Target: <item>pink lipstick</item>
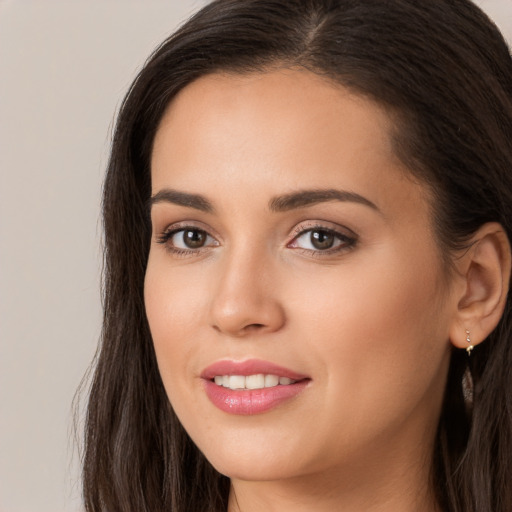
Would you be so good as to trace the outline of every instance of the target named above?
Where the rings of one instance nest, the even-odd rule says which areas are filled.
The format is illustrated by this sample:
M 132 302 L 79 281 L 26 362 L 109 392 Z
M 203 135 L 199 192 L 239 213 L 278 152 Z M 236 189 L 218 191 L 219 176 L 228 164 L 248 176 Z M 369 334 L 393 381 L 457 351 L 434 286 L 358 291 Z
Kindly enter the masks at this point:
M 294 397 L 304 390 L 311 380 L 307 376 L 263 360 L 252 359 L 244 361 L 221 360 L 206 368 L 201 375 L 204 385 L 205 392 L 212 403 L 221 410 L 229 414 L 244 415 L 261 414 Z

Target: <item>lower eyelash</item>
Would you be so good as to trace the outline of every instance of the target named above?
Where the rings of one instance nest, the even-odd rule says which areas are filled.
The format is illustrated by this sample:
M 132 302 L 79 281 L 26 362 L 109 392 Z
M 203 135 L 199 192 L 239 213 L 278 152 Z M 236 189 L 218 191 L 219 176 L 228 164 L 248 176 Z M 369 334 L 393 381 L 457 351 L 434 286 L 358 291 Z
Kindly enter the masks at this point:
M 166 249 L 171 252 L 172 252 L 173 255 L 180 256 L 185 256 L 193 254 L 197 254 L 197 251 L 185 249 L 180 249 L 172 247 L 167 247 Z

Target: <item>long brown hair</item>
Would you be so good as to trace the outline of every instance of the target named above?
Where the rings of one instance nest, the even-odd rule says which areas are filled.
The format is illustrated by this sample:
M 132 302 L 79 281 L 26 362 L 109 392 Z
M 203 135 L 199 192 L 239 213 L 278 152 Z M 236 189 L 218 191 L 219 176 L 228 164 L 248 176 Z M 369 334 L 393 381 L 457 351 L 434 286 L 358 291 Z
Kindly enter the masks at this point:
M 181 89 L 200 76 L 218 71 L 249 72 L 280 66 L 300 66 L 335 81 L 386 106 L 396 123 L 395 146 L 398 157 L 435 193 L 434 212 L 439 243 L 449 262 L 453 250 L 462 245 L 484 222 L 498 221 L 512 240 L 512 60 L 506 44 L 493 23 L 468 0 L 217 0 L 207 5 L 161 45 L 148 60 L 126 96 L 118 116 L 104 189 L 103 206 L 105 242 L 104 292 L 104 325 L 88 402 L 83 475 L 86 511 L 161 512 L 226 511 L 230 480 L 215 471 L 182 428 L 169 403 L 159 375 L 144 308 L 143 285 L 151 234 L 148 209 L 150 190 L 150 157 L 154 136 L 166 106 Z M 501 321 L 489 338 L 472 352 L 470 369 L 474 385 L 472 410 L 465 401 L 462 382 L 468 363 L 464 352 L 453 352 L 434 454 L 433 482 L 441 508 L 447 512 L 508 512 L 512 511 L 512 312 L 509 298 Z

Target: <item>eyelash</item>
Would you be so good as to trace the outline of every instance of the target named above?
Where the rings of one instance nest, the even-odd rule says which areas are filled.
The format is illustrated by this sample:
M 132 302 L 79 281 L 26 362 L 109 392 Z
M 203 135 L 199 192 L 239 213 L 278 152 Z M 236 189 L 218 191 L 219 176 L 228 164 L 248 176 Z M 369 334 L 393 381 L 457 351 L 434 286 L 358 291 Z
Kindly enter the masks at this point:
M 293 232 L 293 238 L 286 246 L 305 254 L 317 257 L 331 256 L 340 253 L 353 249 L 357 243 L 358 237 L 353 232 L 349 235 L 336 230 L 321 224 L 314 223 L 312 224 L 301 224 L 296 227 Z M 212 239 L 215 240 L 207 231 L 196 226 L 192 225 L 181 225 L 169 228 L 157 237 L 156 242 L 160 244 L 165 245 L 167 250 L 172 254 L 179 257 L 183 257 L 200 254 L 210 249 L 212 245 L 204 246 L 194 249 L 190 248 L 188 249 L 176 247 L 169 243 L 172 238 L 177 234 L 181 232 L 199 232 Z M 332 235 L 339 243 L 337 246 L 323 250 L 319 249 L 310 249 L 292 246 L 297 240 L 306 235 L 315 232 L 321 232 L 328 235 Z M 218 241 L 213 246 L 219 246 Z

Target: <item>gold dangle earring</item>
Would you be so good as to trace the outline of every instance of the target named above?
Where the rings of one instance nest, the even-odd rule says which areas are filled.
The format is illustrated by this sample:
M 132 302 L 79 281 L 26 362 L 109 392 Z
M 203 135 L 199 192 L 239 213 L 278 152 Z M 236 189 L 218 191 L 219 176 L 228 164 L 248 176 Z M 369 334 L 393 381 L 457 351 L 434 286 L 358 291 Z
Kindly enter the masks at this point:
M 462 378 L 462 391 L 463 393 L 466 412 L 470 417 L 473 407 L 473 403 L 474 391 L 473 380 L 470 368 L 470 362 L 469 357 L 471 353 L 475 346 L 471 343 L 470 331 L 466 329 L 465 331 L 466 335 L 466 339 L 468 346 L 466 349 L 468 356 L 467 365 Z
M 469 345 L 466 349 L 468 356 L 470 356 L 472 351 L 474 348 L 474 347 L 471 343 L 470 335 L 470 331 L 466 329 L 466 341 L 467 341 Z

